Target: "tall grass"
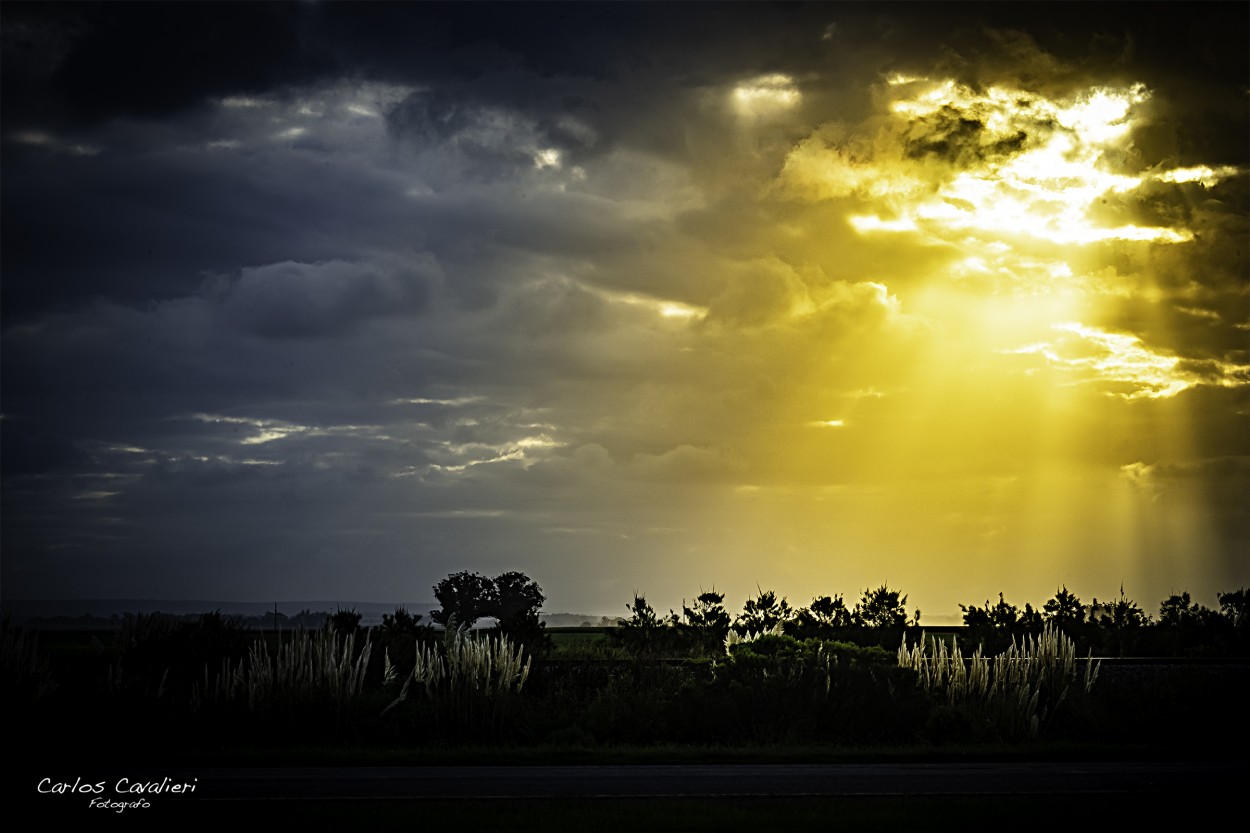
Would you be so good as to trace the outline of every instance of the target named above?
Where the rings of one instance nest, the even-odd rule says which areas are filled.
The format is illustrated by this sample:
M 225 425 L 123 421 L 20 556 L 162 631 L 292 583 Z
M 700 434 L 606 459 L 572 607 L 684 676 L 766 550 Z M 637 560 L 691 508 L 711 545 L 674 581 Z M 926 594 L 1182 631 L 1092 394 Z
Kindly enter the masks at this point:
M 158 613 L 126 614 L 122 619 L 111 650 L 96 642 L 99 655 L 110 657 L 105 688 L 115 698 L 133 703 L 156 704 L 175 708 L 184 701 L 201 679 L 204 667 L 216 667 L 246 655 L 249 637 L 239 623 L 216 612 L 203 614 L 194 618 Z
M 760 630 L 748 630 L 743 633 L 730 629 L 724 640 L 725 651 L 727 655 L 732 654 L 732 648 L 736 645 L 754 642 L 764 636 L 780 636 L 784 634 L 783 622 L 779 621 L 771 626 Z
M 520 693 L 529 675 L 531 660 L 524 655 L 524 645 L 515 644 L 505 636 L 476 637 L 456 627 L 454 618 L 448 623 L 442 643 L 416 644 L 414 668 L 405 678 L 399 695 L 382 711 L 383 716 L 410 699 L 414 686 L 422 692 L 420 699 L 435 721 L 453 733 L 462 736 L 485 732 L 492 735 L 498 733 L 509 696 Z M 397 675 L 387 656 L 384 665 L 384 681 L 395 680 Z
M 0 670 L 5 697 L 15 703 L 34 703 L 53 693 L 56 687 L 47 658 L 39 651 L 36 638 L 13 624 L 10 616 L 6 614 L 0 621 Z
M 1056 628 L 1047 625 L 1039 636 L 1028 636 L 1020 644 L 1014 640 L 1007 650 L 992 658 L 985 658 L 980 647 L 966 659 L 956 644 L 948 649 L 947 642 L 921 637 L 919 644 L 909 648 L 905 636 L 898 652 L 898 665 L 916 672 L 919 685 L 928 692 L 943 697 L 950 706 L 964 710 L 1010 739 L 1037 738 L 1072 691 L 1088 694 L 1098 676 L 1099 664 L 1091 660 L 1086 663 L 1083 678 L 1077 681 L 1075 642 Z
M 234 663 L 226 658 L 214 679 L 206 667 L 204 684 L 193 692 L 193 706 L 198 709 L 210 702 L 240 704 L 254 712 L 294 707 L 329 706 L 339 717 L 362 695 L 372 647 L 367 636 L 358 652 L 355 633 L 344 634 L 326 629 L 309 634 L 297 632 L 272 653 L 264 640 L 257 640 L 252 645 L 247 656 Z
M 169 646 L 174 645 L 180 624 L 174 617 L 159 612 L 151 613 L 126 614 L 122 619 L 115 641 L 115 654 L 107 670 L 105 683 L 107 692 L 113 697 L 151 705 L 165 700 L 169 687 L 169 657 L 165 655 Z

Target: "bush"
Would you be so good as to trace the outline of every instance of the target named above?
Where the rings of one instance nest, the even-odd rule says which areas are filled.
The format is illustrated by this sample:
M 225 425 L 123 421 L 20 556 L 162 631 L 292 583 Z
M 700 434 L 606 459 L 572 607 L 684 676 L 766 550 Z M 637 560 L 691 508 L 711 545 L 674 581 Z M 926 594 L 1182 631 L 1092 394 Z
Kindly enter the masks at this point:
M 181 701 L 189 697 L 194 686 L 203 680 L 204 669 L 246 655 L 251 638 L 238 621 L 215 612 L 188 619 L 157 612 L 149 614 L 127 614 L 123 619 L 115 640 L 108 684 L 112 693 L 134 702 Z
M 764 634 L 753 640 L 732 645 L 728 659 L 714 665 L 705 712 L 722 711 L 719 722 L 725 740 L 763 742 L 811 741 L 846 742 L 910 740 L 923 717 L 923 698 L 915 696 L 911 673 L 897 669 L 890 654 L 879 648 L 819 640 L 799 640 L 782 634 Z

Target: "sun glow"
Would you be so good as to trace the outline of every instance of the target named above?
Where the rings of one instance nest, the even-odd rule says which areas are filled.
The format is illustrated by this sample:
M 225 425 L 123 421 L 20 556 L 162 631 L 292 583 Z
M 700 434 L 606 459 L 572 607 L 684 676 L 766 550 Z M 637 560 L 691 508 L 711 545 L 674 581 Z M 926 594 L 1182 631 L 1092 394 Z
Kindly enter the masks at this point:
M 913 224 L 938 237 L 1024 236 L 1064 245 L 1082 245 L 1108 240 L 1133 240 L 1176 243 L 1192 239 L 1189 231 L 1127 223 L 1111 225 L 1096 219 L 1093 210 L 1101 204 L 1136 189 L 1150 177 L 1118 171 L 1112 159 L 1133 126 L 1133 108 L 1149 98 L 1143 85 L 1122 89 L 1096 87 L 1069 100 L 1056 101 L 1025 91 L 993 86 L 981 94 L 954 81 L 926 82 L 913 79 L 904 84 L 913 94 L 891 102 L 890 111 L 909 120 L 907 153 L 913 160 L 947 162 L 962 169 L 939 183 L 934 196 L 898 208 L 891 220 L 860 218 L 855 227 L 862 231 L 897 231 Z M 905 173 L 923 177 L 923 170 Z
M 1187 369 L 1180 357 L 1152 349 L 1137 338 L 1093 326 L 1117 288 L 1080 250 L 1098 244 L 1183 244 L 1195 239 L 1189 227 L 1151 223 L 1140 205 L 1143 185 L 1197 183 L 1207 189 L 1241 171 L 1231 166 L 1147 170 L 1133 165 L 1132 136 L 1150 92 L 1141 84 L 1124 87 L 1096 86 L 1060 98 L 1000 85 L 979 91 L 950 79 L 897 75 L 886 79 L 887 127 L 871 140 L 828 131 L 798 144 L 787 159 L 781 181 L 790 193 L 852 200 L 846 220 L 859 235 L 892 234 L 959 252 L 908 298 L 921 313 L 954 323 L 963 342 L 1000 355 L 1039 355 L 1069 383 L 1087 382 L 1124 399 L 1172 397 L 1198 384 L 1235 385 L 1241 377 L 1238 365 L 1216 361 L 1205 374 Z
M 733 89 L 732 98 L 734 108 L 741 116 L 757 116 L 782 111 L 797 105 L 801 97 L 792 77 L 778 73 L 774 73 L 760 76 L 740 84 Z
M 962 542 L 952 560 L 1025 575 L 1033 559 L 1051 564 L 1084 557 L 1096 529 L 1119 581 L 1155 543 L 1133 546 L 1140 495 L 1126 492 L 1122 467 L 1147 453 L 1186 456 L 1192 447 L 1187 405 L 1170 404 L 1199 388 L 1243 388 L 1250 385 L 1250 370 L 1237 350 L 1218 357 L 1188 355 L 1169 327 L 1177 313 L 1206 327 L 1238 326 L 1202 302 L 1176 297 L 1154 264 L 1203 244 L 1191 213 L 1157 210 L 1161 204 L 1185 202 L 1245 171 L 1229 166 L 1151 164 L 1136 146 L 1152 94 L 1143 85 L 1093 86 L 1057 96 L 1004 85 L 975 89 L 948 78 L 897 75 L 878 88 L 880 115 L 857 127 L 834 121 L 821 126 L 791 148 L 773 190 L 778 197 L 814 204 L 822 221 L 846 223 L 838 253 L 820 261 L 832 271 L 859 268 L 895 300 L 889 331 L 898 349 L 848 349 L 832 341 L 826 376 L 778 403 L 779 421 L 760 443 L 771 466 L 757 477 L 810 483 L 808 509 L 783 516 L 754 491 L 746 511 L 758 511 L 787 529 L 825 529 L 850 490 L 833 502 L 825 488 L 853 490 L 859 501 L 837 518 L 848 529 L 865 517 L 878 520 L 873 535 L 850 543 L 887 553 L 930 552 L 937 540 Z M 1150 425 L 1152 445 L 1133 445 L 1135 458 L 1121 460 L 1107 440 L 1109 430 L 1131 436 L 1142 423 Z M 872 386 L 890 390 L 888 399 L 844 400 L 844 390 Z M 905 503 L 926 516 L 909 527 L 890 512 Z M 874 254 L 845 267 L 840 259 L 858 243 Z M 1157 311 L 1146 323 L 1129 301 Z M 854 367 L 836 361 L 853 355 Z

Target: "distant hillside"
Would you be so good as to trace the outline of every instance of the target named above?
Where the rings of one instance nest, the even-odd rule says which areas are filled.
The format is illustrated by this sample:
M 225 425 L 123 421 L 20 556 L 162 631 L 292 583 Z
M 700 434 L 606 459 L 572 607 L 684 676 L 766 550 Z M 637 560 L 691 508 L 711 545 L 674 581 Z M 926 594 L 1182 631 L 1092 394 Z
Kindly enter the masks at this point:
M 595 614 L 565 613 L 540 613 L 540 619 L 549 627 L 577 627 L 585 625 L 597 627 L 606 627 L 618 625 L 621 617 L 612 617 Z
M 429 621 L 431 611 L 439 608 L 438 604 L 426 602 L 368 602 L 345 600 L 308 600 L 265 602 L 244 602 L 221 600 L 114 599 L 55 599 L 51 600 L 5 600 L 0 606 L 0 611 L 12 616 L 16 623 L 51 629 L 80 629 L 108 627 L 127 613 L 164 613 L 183 616 L 219 611 L 224 615 L 254 618 L 267 625 L 276 608 L 283 621 L 297 617 L 302 612 L 333 613 L 339 610 L 354 610 L 362 615 L 361 624 L 365 626 L 380 625 L 383 616 L 401 606 L 414 615 L 421 614 L 423 623 Z M 539 615 L 549 627 L 611 626 L 618 623 L 619 618 L 592 614 L 560 612 Z M 483 620 L 482 625 L 488 625 L 493 620 Z
M 354 610 L 362 615 L 362 625 L 380 624 L 383 613 L 391 613 L 399 606 L 414 614 L 420 614 L 428 620 L 429 611 L 439 608 L 437 604 L 425 602 L 366 602 L 346 600 L 313 600 L 262 602 L 242 602 L 222 600 L 106 599 L 4 600 L 0 608 L 20 624 L 34 620 L 70 619 L 109 620 L 127 613 L 167 613 L 181 616 L 217 611 L 223 614 L 251 617 L 271 616 L 275 609 L 284 617 L 295 617 L 302 611 L 333 613 L 338 610 Z

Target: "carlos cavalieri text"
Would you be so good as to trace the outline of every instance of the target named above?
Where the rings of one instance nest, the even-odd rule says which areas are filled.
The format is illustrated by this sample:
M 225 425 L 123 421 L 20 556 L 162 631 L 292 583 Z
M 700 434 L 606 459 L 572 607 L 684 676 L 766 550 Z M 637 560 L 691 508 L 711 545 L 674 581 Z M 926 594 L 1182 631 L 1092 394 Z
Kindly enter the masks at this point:
M 90 782 L 80 777 L 72 781 L 55 781 L 51 778 L 44 778 L 38 782 L 37 791 L 44 794 L 74 794 L 95 796 L 91 802 L 92 806 L 107 807 L 111 809 L 123 809 L 127 807 L 147 807 L 146 797 L 194 793 L 199 779 L 194 777 L 188 782 L 165 777 L 159 780 L 145 780 L 122 777 L 111 783 L 112 793 L 119 801 L 105 799 L 106 788 L 111 785 L 106 781 Z

